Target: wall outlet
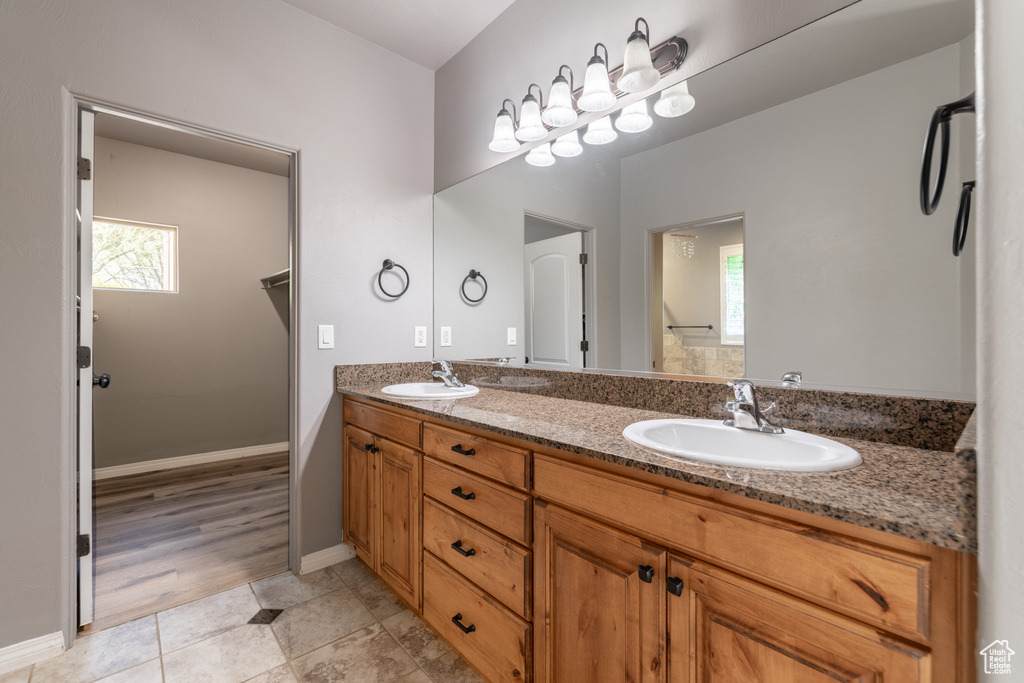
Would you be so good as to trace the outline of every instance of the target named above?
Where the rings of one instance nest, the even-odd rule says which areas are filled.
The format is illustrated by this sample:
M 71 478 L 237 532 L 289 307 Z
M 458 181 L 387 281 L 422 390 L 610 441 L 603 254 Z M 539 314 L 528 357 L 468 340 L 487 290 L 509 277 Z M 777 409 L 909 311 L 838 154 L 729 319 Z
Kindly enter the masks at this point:
M 318 349 L 334 349 L 334 325 L 317 325 L 318 335 Z
M 415 326 L 414 343 L 414 347 L 427 347 L 427 327 L 423 326 Z
M 513 327 L 509 327 L 507 330 L 507 345 L 511 346 L 515 346 L 517 343 L 517 328 Z
M 451 338 L 451 327 L 440 327 L 440 346 L 445 347 L 450 347 L 452 343 Z

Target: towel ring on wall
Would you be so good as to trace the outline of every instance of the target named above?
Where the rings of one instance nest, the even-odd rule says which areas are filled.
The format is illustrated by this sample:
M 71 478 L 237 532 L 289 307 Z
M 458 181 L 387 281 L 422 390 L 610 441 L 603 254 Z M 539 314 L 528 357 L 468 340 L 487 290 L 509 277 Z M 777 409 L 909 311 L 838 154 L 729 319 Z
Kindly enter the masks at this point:
M 963 182 L 954 228 L 952 251 L 954 256 L 958 256 L 962 253 L 965 243 L 968 230 L 973 190 L 975 186 L 975 181 Z
M 410 282 L 408 271 L 404 267 L 390 259 L 385 259 L 383 263 L 377 279 L 380 290 L 384 295 L 394 299 L 401 297 L 408 289 Z M 400 268 L 405 275 L 405 285 L 401 291 L 397 294 L 393 294 L 385 290 L 382 281 L 382 277 L 385 271 L 393 270 L 391 268 Z
M 483 275 L 478 271 L 471 269 L 468 274 L 464 279 L 461 286 L 461 294 L 466 301 L 470 303 L 479 303 L 485 298 L 488 288 L 487 282 Z M 475 299 L 471 298 L 466 292 L 465 287 L 467 282 L 471 279 L 475 281 L 478 277 L 483 283 L 483 292 L 479 298 Z
M 973 113 L 975 109 L 975 93 L 971 94 L 956 102 L 940 106 L 934 112 L 928 128 L 923 154 L 920 187 L 920 199 L 922 212 L 926 215 L 932 215 L 938 207 L 947 171 L 950 142 L 950 121 L 953 116 L 960 113 Z M 941 126 L 941 150 L 937 175 L 933 189 L 929 187 L 935 138 Z

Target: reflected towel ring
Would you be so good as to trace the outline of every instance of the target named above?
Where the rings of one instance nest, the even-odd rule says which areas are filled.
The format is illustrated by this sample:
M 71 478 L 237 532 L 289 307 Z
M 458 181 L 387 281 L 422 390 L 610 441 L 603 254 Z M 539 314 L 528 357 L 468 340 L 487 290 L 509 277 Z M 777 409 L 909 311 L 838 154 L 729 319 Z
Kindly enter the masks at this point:
M 483 275 L 478 271 L 471 269 L 468 274 L 464 279 L 461 286 L 461 292 L 463 297 L 466 301 L 474 304 L 482 301 L 486 296 L 488 288 L 487 282 Z M 475 299 L 471 298 L 466 292 L 465 287 L 467 282 L 471 279 L 476 280 L 478 277 L 483 283 L 483 292 L 479 298 Z
M 954 256 L 959 256 L 962 252 L 965 244 L 970 216 L 972 197 L 973 190 L 975 186 L 975 181 L 963 182 L 955 223 L 954 229 L 952 250 Z
M 401 297 L 408 289 L 410 282 L 408 271 L 404 267 L 390 259 L 385 259 L 383 263 L 377 279 L 380 290 L 384 295 L 394 299 Z M 382 277 L 385 271 L 390 270 L 395 267 L 400 268 L 405 275 L 405 285 L 401 291 L 397 294 L 392 294 L 385 290 L 382 281 Z
M 971 94 L 956 102 L 940 106 L 933 113 L 927 133 L 923 154 L 920 187 L 920 199 L 922 212 L 926 215 L 932 215 L 938 207 L 947 171 L 950 142 L 950 120 L 955 114 L 975 112 L 975 93 Z M 933 190 L 929 187 L 932 159 L 936 134 L 941 126 L 942 135 L 939 165 Z

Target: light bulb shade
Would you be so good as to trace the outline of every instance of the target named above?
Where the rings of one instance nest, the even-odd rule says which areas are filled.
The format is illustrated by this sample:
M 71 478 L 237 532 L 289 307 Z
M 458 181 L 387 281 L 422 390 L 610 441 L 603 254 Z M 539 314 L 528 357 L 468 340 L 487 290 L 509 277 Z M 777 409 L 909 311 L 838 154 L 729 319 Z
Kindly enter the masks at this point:
M 529 142 L 543 139 L 547 134 L 547 130 L 544 126 L 541 118 L 539 105 L 536 99 L 531 95 L 527 95 L 523 101 L 521 109 L 519 127 L 515 134 L 516 139 L 525 142 Z
M 612 107 L 616 101 L 615 95 L 611 92 L 607 68 L 603 61 L 595 58 L 591 60 L 585 73 L 583 91 L 578 101 L 578 105 L 581 110 L 591 112 L 603 111 Z
M 534 166 L 544 167 L 554 165 L 555 159 L 551 151 L 551 143 L 546 143 L 529 151 L 525 157 L 526 162 Z
M 583 149 L 580 143 L 577 131 L 574 130 L 557 138 L 551 146 L 551 152 L 555 155 L 562 157 L 574 157 L 580 155 Z
M 547 107 L 541 116 L 543 123 L 555 127 L 565 127 L 577 121 L 577 114 L 572 104 L 569 84 L 564 77 L 560 76 L 553 81 L 549 95 Z
M 627 93 L 643 92 L 655 86 L 660 80 L 661 74 L 653 65 L 649 45 L 643 34 L 638 31 L 631 35 L 626 47 L 624 61 L 623 70 L 616 83 L 618 89 Z
M 618 135 L 612 126 L 610 117 L 606 116 L 589 124 L 586 132 L 583 136 L 583 141 L 592 145 L 600 145 L 609 143 L 615 140 Z
M 511 152 L 519 149 L 520 144 L 515 138 L 515 133 L 514 126 L 511 114 L 506 109 L 502 109 L 495 121 L 493 138 L 489 145 L 489 149 L 496 152 Z
M 620 131 L 624 133 L 638 133 L 646 130 L 652 126 L 653 120 L 648 113 L 646 100 L 640 100 L 624 108 L 615 122 L 615 127 Z
M 695 105 L 695 99 L 689 94 L 686 80 L 681 82 L 662 91 L 659 99 L 654 105 L 654 110 L 659 116 L 668 118 L 681 116 L 692 110 Z

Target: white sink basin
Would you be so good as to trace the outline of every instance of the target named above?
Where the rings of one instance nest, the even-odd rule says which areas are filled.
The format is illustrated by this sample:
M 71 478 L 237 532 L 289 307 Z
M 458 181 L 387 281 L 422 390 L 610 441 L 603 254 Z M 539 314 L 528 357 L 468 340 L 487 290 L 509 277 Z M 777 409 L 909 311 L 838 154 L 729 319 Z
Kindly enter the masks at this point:
M 725 426 L 722 421 L 698 419 L 663 419 L 638 422 L 627 426 L 622 434 L 630 441 L 665 454 L 689 460 L 732 466 L 772 470 L 807 472 L 819 472 L 846 469 L 860 464 L 863 460 L 854 449 L 826 438 L 789 429 L 782 434 L 765 433 Z
M 389 385 L 380 390 L 385 394 L 396 397 L 422 399 L 449 399 L 469 397 L 479 393 L 479 387 L 469 385 L 462 387 L 449 387 L 440 382 L 421 382 Z

